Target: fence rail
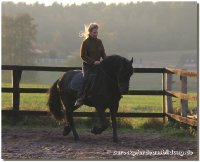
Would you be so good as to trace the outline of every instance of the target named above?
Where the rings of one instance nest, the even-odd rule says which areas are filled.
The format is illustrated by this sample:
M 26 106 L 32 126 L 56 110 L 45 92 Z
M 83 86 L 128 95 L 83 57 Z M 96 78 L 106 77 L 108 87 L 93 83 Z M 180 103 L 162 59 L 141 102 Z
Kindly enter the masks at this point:
M 171 68 L 135 68 L 134 71 L 136 73 L 162 73 L 162 90 L 130 90 L 128 95 L 159 95 L 163 97 L 162 102 L 163 113 L 118 113 L 118 117 L 161 117 L 165 122 L 165 117 L 172 118 L 176 120 L 193 126 L 197 126 L 197 121 L 191 121 L 189 118 L 185 119 L 187 116 L 188 103 L 187 100 L 197 100 L 197 96 L 191 96 L 187 94 L 187 76 L 192 77 L 197 77 L 197 73 L 190 71 L 183 70 Z M 2 70 L 12 70 L 12 88 L 8 88 L 2 87 L 2 92 L 9 93 L 13 94 L 12 98 L 13 112 L 17 113 L 26 114 L 30 114 L 30 113 L 34 114 L 37 112 L 29 111 L 20 111 L 20 93 L 45 93 L 49 90 L 46 88 L 20 88 L 20 82 L 23 71 L 42 71 L 61 72 L 65 72 L 71 70 L 80 70 L 80 67 L 57 67 L 35 66 L 29 66 L 7 65 L 2 65 Z M 182 111 L 180 118 L 177 117 L 177 115 L 173 114 L 172 101 L 172 97 L 176 97 L 181 99 Z M 175 92 L 171 91 L 172 81 L 172 74 L 180 75 L 181 85 L 181 92 Z M 91 112 L 75 112 L 74 115 L 77 116 L 91 116 Z M 7 110 L 2 110 L 3 114 L 7 114 L 11 112 Z M 45 112 L 37 111 L 41 114 L 45 114 Z

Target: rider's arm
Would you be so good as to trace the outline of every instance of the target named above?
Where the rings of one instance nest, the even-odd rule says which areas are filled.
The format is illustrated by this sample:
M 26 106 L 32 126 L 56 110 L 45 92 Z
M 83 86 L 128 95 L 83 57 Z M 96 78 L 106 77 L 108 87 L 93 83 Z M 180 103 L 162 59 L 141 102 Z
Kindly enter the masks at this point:
M 88 64 L 94 64 L 95 61 L 91 58 L 88 56 L 87 46 L 86 42 L 83 42 L 81 46 L 80 53 L 80 55 L 83 61 Z
M 101 57 L 104 59 L 106 56 L 105 50 L 103 44 L 101 40 L 100 40 L 102 48 L 101 46 Z

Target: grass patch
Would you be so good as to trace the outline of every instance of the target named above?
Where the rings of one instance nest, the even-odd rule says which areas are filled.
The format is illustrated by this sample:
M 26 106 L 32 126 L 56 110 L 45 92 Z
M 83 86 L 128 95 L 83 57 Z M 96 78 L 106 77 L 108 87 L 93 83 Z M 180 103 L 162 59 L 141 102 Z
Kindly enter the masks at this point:
M 148 96 L 126 95 L 120 100 L 119 111 L 120 112 L 153 112 L 162 113 L 162 96 Z M 38 94 L 35 93 L 29 94 L 22 93 L 21 95 L 20 93 L 20 110 L 41 110 L 45 111 L 48 109 L 46 105 L 48 97 L 48 93 Z M 11 109 L 12 107 L 12 94 L 10 93 L 2 93 L 2 108 L 5 109 Z M 51 85 L 43 84 L 20 84 L 21 89 L 22 88 L 50 88 Z M 180 108 L 180 100 L 175 98 L 173 98 L 173 104 L 174 110 L 175 112 L 179 110 Z M 197 102 L 195 101 L 189 101 L 189 106 L 190 110 L 189 111 L 192 109 L 197 109 Z M 92 109 L 86 106 L 82 106 L 78 111 L 93 111 Z M 5 87 L 11 87 L 13 86 L 9 83 L 3 83 L 2 86 Z M 193 95 L 197 95 L 194 93 L 189 93 L 189 94 Z
M 139 118 L 135 119 L 129 118 L 117 118 L 117 122 L 118 130 L 121 131 L 139 133 L 157 133 L 161 135 L 162 137 L 166 138 L 170 138 L 182 140 L 196 140 L 197 134 L 197 130 L 189 126 L 187 126 L 177 122 L 169 122 L 165 124 L 163 123 L 162 119 L 144 118 Z M 11 128 L 15 127 L 20 128 L 47 128 L 51 129 L 54 128 L 58 128 L 62 130 L 63 127 L 62 123 L 59 123 L 55 121 L 52 117 L 48 116 L 22 116 L 20 117 L 16 120 L 14 120 L 12 116 L 8 117 L 4 116 L 2 116 L 2 128 Z M 74 118 L 74 122 L 76 127 L 78 131 L 87 131 L 91 129 L 93 127 L 97 120 L 93 118 L 84 117 L 80 117 L 78 118 Z M 107 120 L 109 122 L 109 126 L 108 130 L 112 129 L 111 124 L 108 117 Z
M 181 125 L 177 125 L 177 123 L 173 123 L 163 124 L 162 119 L 140 118 L 117 118 L 118 128 L 133 131 L 146 132 L 150 131 L 151 132 L 157 132 L 163 134 L 163 136 L 167 136 L 180 138 L 184 138 L 184 137 L 188 138 L 197 136 L 197 131 L 191 127 L 185 127 Z M 141 113 L 139 112 L 148 113 L 162 113 L 162 96 L 148 96 L 124 95 L 120 102 L 119 108 L 119 112 L 128 112 Z M 30 127 L 30 128 L 34 127 L 38 128 L 39 127 L 63 127 L 54 121 L 52 118 L 46 117 L 31 117 L 25 116 L 20 119 L 17 123 L 11 118 L 2 117 L 2 127 L 11 127 L 15 126 L 20 127 Z M 26 94 L 22 93 L 20 97 L 20 110 L 38 110 L 47 111 L 48 109 L 46 105 L 48 97 L 48 93 L 40 94 Z M 87 128 L 91 128 L 96 121 L 95 119 L 89 118 L 75 118 L 75 123 L 77 127 L 83 129 Z M 8 93 L 2 93 L 2 109 L 12 109 L 12 94 Z M 21 84 L 20 87 L 27 88 L 27 87 L 36 88 L 49 88 L 49 85 L 33 84 Z M 83 106 L 75 111 L 82 112 L 94 112 L 95 110 L 93 107 Z M 174 112 L 179 111 L 180 107 L 180 100 L 173 97 L 173 102 Z M 197 109 L 197 101 L 189 101 L 189 111 L 193 109 Z M 3 84 L 3 87 L 11 87 L 11 84 Z M 194 93 L 188 93 L 192 95 L 197 95 Z
M 148 119 L 145 123 L 144 122 L 142 126 L 141 124 L 141 128 L 147 130 L 147 129 L 150 130 L 154 130 L 159 131 L 163 129 L 164 127 L 163 121 L 160 119 L 155 119 L 151 118 L 153 119 Z

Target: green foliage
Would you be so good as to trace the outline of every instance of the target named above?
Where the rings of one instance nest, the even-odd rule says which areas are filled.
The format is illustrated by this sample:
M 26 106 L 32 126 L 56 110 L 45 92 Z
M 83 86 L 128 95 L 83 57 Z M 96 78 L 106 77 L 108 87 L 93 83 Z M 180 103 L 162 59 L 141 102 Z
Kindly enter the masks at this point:
M 15 16 L 11 16 L 3 15 L 2 18 L 2 55 L 3 63 L 12 64 L 16 65 L 17 64 L 23 65 L 25 64 L 29 64 L 28 60 L 31 56 L 31 52 L 32 44 L 35 40 L 36 32 L 36 26 L 33 22 L 34 19 L 28 14 L 18 14 Z
M 167 122 L 167 124 L 165 124 L 165 135 L 169 135 L 174 137 L 177 138 L 181 138 L 179 137 L 183 138 L 192 137 L 197 137 L 197 133 L 198 133 L 195 127 L 189 126 L 183 123 L 177 122 L 173 120 L 169 120 L 171 121 Z
M 79 49 L 82 39 L 78 37 L 80 31 L 83 30 L 85 24 L 95 21 L 100 24 L 100 36 L 104 43 L 107 53 L 123 53 L 145 51 L 149 51 L 173 50 L 196 49 L 197 47 L 196 43 L 197 27 L 197 2 L 191 2 L 187 3 L 183 2 L 169 2 L 161 3 L 144 2 L 140 3 L 116 4 L 107 5 L 104 3 L 87 3 L 80 5 L 68 5 L 64 6 L 61 4 L 55 3 L 51 6 L 46 6 L 43 4 L 36 3 L 31 5 L 27 5 L 23 3 L 16 4 L 11 2 L 2 2 L 2 15 L 15 15 L 19 13 L 27 13 L 34 18 L 39 27 L 37 36 L 38 44 L 44 48 L 49 47 L 45 50 L 55 49 L 59 55 L 65 56 L 70 54 L 70 52 L 76 51 Z
M 134 129 L 134 125 L 133 120 L 132 120 L 128 118 L 117 118 L 117 124 L 118 128 L 128 129 L 132 129 L 130 130 Z
M 158 119 L 155 119 L 151 118 L 153 119 L 148 119 L 147 122 L 144 123 L 141 127 L 146 130 L 146 129 L 149 130 L 147 129 L 151 129 L 155 130 L 160 131 L 164 128 L 163 121 Z
M 188 128 L 188 132 L 193 136 L 197 137 L 198 133 L 196 129 L 197 128 L 195 128 L 191 126 Z
M 55 3 L 51 6 L 47 6 L 37 3 L 30 5 L 24 3 L 2 2 L 2 64 L 38 65 L 47 66 L 81 66 L 82 61 L 79 55 L 82 38 L 79 38 L 79 32 L 84 29 L 84 25 L 94 21 L 100 24 L 99 37 L 102 39 L 107 55 L 118 54 L 128 58 L 133 57 L 136 61 L 139 60 L 143 63 L 142 66 L 157 66 L 161 67 L 170 66 L 176 66 L 182 55 L 184 60 L 188 57 L 197 58 L 197 2 L 161 2 L 157 3 L 149 2 L 121 4 L 115 4 L 107 5 L 104 3 L 87 3 L 80 5 L 65 5 Z M 153 74 L 135 74 L 131 80 L 131 86 L 135 89 L 148 88 L 157 89 L 161 88 L 161 75 Z M 35 71 L 34 78 L 32 74 L 27 74 L 27 81 L 35 78 L 34 82 L 49 83 L 58 78 L 51 74 L 40 75 Z M 48 59 L 65 59 L 64 63 L 40 62 L 34 63 L 36 58 L 41 60 L 41 58 Z M 191 78 L 194 80 L 191 85 L 193 90 L 197 89 L 197 82 L 196 78 Z M 40 51 L 39 53 L 31 54 L 30 50 L 34 41 L 33 50 Z M 10 81 L 9 75 L 3 73 L 3 80 Z M 26 78 L 26 73 L 23 72 L 23 77 Z M 37 25 L 37 33 L 36 30 L 36 23 Z M 176 87 L 180 87 L 178 84 Z

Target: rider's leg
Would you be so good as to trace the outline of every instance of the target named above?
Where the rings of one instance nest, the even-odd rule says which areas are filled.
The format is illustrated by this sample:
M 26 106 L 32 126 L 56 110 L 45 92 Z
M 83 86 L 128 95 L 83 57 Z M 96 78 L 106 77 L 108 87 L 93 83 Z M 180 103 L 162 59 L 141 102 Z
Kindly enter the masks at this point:
M 89 72 L 89 69 L 88 69 L 84 71 L 83 69 L 84 74 L 84 78 L 82 87 L 80 91 L 78 93 L 78 98 L 75 103 L 76 108 L 77 107 L 82 105 L 86 97 L 89 94 L 93 93 L 93 91 L 95 83 L 96 74 L 93 72 L 94 73 Z
M 87 72 L 88 70 L 87 69 L 83 67 L 82 71 L 83 75 L 83 83 L 80 90 L 78 91 L 77 98 L 78 98 L 75 103 L 74 106 L 77 107 L 81 106 L 82 105 L 85 98 L 87 94 L 87 89 L 88 85 L 87 87 L 88 81 L 88 77 Z

